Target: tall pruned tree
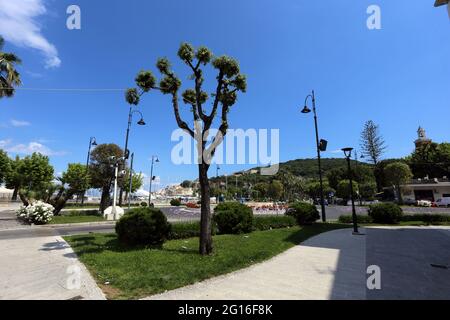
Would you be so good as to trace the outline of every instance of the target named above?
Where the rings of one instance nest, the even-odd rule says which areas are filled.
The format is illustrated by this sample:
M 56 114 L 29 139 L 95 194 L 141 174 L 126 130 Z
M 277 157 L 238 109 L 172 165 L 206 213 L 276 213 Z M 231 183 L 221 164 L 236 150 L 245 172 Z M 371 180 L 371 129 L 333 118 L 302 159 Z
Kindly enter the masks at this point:
M 233 58 L 226 56 L 214 57 L 211 51 L 206 47 L 202 46 L 196 49 L 188 43 L 182 43 L 178 51 L 178 56 L 188 67 L 192 75 L 193 87 L 185 90 L 180 94 L 182 82 L 171 69 L 171 64 L 167 58 L 158 59 L 156 65 L 162 76 L 158 87 L 156 84 L 156 80 L 151 71 L 142 71 L 136 76 L 135 81 L 138 88 L 129 89 L 126 93 L 126 100 L 131 104 L 138 105 L 142 95 L 153 89 L 159 90 L 164 94 L 170 96 L 174 114 L 178 126 L 196 140 L 201 201 L 201 230 L 199 248 L 200 254 L 205 255 L 211 254 L 213 250 L 212 235 L 210 199 L 211 194 L 208 176 L 208 171 L 217 147 L 223 140 L 229 126 L 228 115 L 230 109 L 236 102 L 238 92 L 245 92 L 247 85 L 245 76 L 241 74 L 238 62 Z M 204 90 L 205 74 L 203 68 L 210 64 L 217 71 L 215 91 L 209 94 Z M 180 98 L 185 105 L 190 105 L 194 123 L 190 127 L 187 122 L 183 120 L 180 111 Z M 214 120 L 219 113 L 220 118 L 220 126 L 212 142 L 207 145 L 207 138 Z M 211 109 L 209 113 L 204 106 L 211 96 L 212 100 Z
M 117 144 L 100 144 L 92 151 L 90 156 L 91 162 L 89 168 L 89 174 L 91 181 L 91 187 L 100 189 L 102 192 L 100 206 L 100 210 L 102 214 L 109 204 L 110 200 L 110 193 L 114 178 L 115 171 L 114 166 L 115 160 L 111 157 L 119 158 L 123 156 L 123 151 Z M 122 171 L 122 168 L 118 169 Z
M 16 66 L 22 62 L 15 54 L 3 52 L 4 40 L 2 36 L 0 36 L 0 98 L 5 97 L 10 97 L 14 95 L 14 87 L 21 85 L 20 73 L 16 70 Z
M 363 155 L 367 158 L 375 165 L 379 162 L 381 157 L 387 148 L 384 140 L 379 131 L 379 126 L 375 124 L 371 119 L 365 123 L 364 128 L 361 134 L 361 143 L 360 145 Z

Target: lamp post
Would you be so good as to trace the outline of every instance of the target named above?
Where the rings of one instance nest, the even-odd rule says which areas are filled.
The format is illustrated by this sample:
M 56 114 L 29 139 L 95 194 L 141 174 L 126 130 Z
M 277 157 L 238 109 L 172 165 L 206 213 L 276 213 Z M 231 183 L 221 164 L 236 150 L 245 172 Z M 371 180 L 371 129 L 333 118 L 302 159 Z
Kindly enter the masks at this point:
M 352 214 L 353 230 L 353 234 L 357 235 L 359 234 L 358 230 L 357 221 L 356 211 L 354 198 L 353 187 L 353 183 L 351 167 L 350 162 L 352 154 L 353 148 L 343 148 L 342 151 L 343 151 L 347 161 L 348 171 L 349 180 L 350 188 L 349 186 L 352 205 Z
M 124 159 L 123 157 L 117 158 L 113 156 L 111 159 L 113 161 L 114 173 L 114 181 L 113 198 L 113 202 L 111 210 L 111 215 L 113 219 L 113 220 L 117 220 L 118 216 L 117 201 L 117 197 L 118 177 L 118 170 L 120 163 L 125 160 Z M 123 215 L 123 210 L 119 207 L 121 215 L 122 213 Z
M 321 165 L 321 144 L 319 140 L 318 124 L 316 107 L 315 93 L 313 89 L 312 93 L 305 98 L 305 102 L 303 110 L 301 111 L 303 114 L 307 114 L 311 113 L 311 109 L 307 105 L 309 97 L 310 99 L 311 97 L 313 109 L 312 110 L 314 114 L 315 131 L 316 143 L 318 162 L 318 167 L 320 183 L 320 196 L 322 215 L 322 221 L 326 223 L 326 217 L 324 197 L 323 184 L 322 172 Z
M 125 167 L 127 159 L 129 158 L 129 152 L 128 147 L 129 135 L 132 122 L 132 117 L 134 113 L 139 113 L 141 118 L 140 119 L 137 123 L 138 125 L 142 126 L 146 125 L 145 120 L 144 122 L 143 116 L 141 112 L 137 110 L 133 110 L 133 106 L 130 106 L 128 117 L 128 123 L 126 133 L 125 145 L 123 158 L 124 160 L 124 167 Z M 123 188 L 121 188 L 119 198 L 119 202 L 121 205 L 123 194 Z
M 90 158 L 91 150 L 92 146 L 97 146 L 96 138 L 94 137 L 90 137 L 89 145 L 88 150 L 86 165 L 86 170 L 88 170 L 90 162 Z M 82 204 L 83 206 L 84 202 L 84 199 L 86 191 L 84 191 L 82 195 L 81 205 Z
M 132 153 L 131 156 L 130 168 L 129 183 L 128 203 L 128 208 L 130 211 L 131 206 L 131 202 L 132 186 L 133 171 L 133 167 L 134 153 Z
M 149 195 L 149 206 L 150 208 L 151 204 L 152 183 L 154 179 L 153 173 L 154 163 L 158 163 L 160 162 L 158 156 L 152 156 L 151 161 L 151 174 L 150 178 Z

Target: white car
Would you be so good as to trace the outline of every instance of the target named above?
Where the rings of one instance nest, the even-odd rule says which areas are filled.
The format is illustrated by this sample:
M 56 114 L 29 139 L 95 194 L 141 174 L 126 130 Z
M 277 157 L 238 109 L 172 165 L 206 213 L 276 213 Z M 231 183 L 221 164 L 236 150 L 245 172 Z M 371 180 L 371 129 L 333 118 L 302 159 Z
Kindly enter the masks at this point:
M 436 206 L 441 207 L 450 207 L 450 199 L 449 197 L 445 197 L 445 198 L 438 199 L 436 202 Z
M 428 200 L 418 200 L 417 202 L 417 206 L 422 207 L 432 207 L 432 202 Z

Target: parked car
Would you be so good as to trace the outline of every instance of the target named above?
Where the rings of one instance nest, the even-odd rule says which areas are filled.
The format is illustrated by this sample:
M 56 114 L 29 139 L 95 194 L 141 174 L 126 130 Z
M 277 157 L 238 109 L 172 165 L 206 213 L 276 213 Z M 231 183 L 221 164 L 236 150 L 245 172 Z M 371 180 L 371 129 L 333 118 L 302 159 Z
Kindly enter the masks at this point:
M 450 207 L 450 199 L 449 197 L 445 197 L 445 198 L 438 199 L 435 204 L 436 204 L 437 207 Z
M 432 207 L 433 204 L 432 201 L 426 200 L 418 200 L 416 204 L 417 206 L 422 207 Z

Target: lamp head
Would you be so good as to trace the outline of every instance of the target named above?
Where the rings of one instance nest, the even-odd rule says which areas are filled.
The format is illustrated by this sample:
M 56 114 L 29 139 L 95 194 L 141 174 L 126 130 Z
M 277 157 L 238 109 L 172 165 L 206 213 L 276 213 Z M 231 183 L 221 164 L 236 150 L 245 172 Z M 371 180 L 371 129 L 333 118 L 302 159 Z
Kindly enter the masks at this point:
M 141 118 L 137 123 L 137 124 L 142 126 L 146 125 L 146 124 L 143 118 Z
M 96 141 L 96 139 L 97 138 L 93 137 L 91 139 L 91 145 L 96 146 L 98 145 Z
M 342 150 L 344 153 L 346 157 L 346 158 L 350 158 L 352 154 L 353 148 L 349 147 L 345 148 L 342 149 Z
M 301 112 L 301 113 L 306 114 L 307 114 L 311 113 L 311 109 L 307 106 L 305 105 L 302 111 Z

